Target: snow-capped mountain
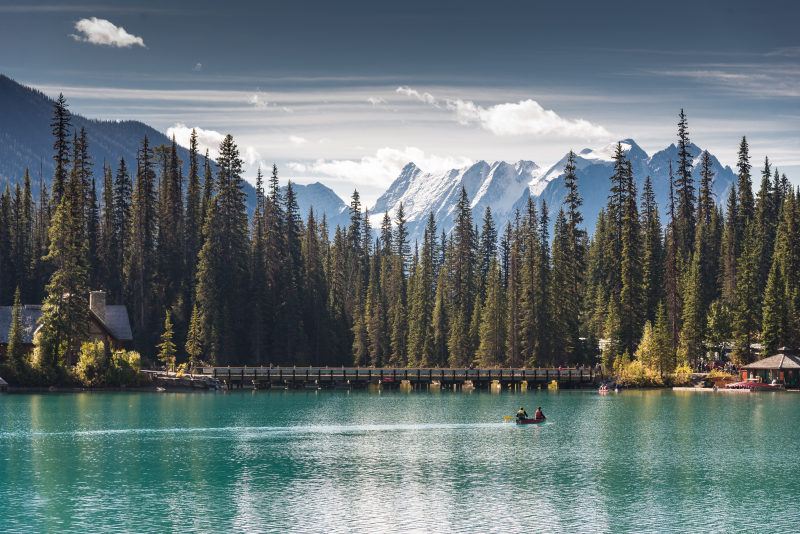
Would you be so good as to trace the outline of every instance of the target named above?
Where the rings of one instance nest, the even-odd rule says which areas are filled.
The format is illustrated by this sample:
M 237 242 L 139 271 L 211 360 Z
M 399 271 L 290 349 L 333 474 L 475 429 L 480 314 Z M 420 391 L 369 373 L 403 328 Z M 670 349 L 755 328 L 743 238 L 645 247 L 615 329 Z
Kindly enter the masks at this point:
M 499 234 L 508 221 L 512 220 L 516 209 L 523 210 L 530 196 L 539 204 L 543 200 L 548 204 L 552 223 L 565 195 L 563 179 L 567 155 L 545 171 L 531 161 L 520 161 L 514 164 L 503 162 L 488 163 L 480 161 L 469 167 L 434 174 L 425 172 L 412 163 L 407 164 L 398 177 L 370 211 L 374 227 L 379 225 L 385 211 L 393 217 L 401 201 L 409 224 L 409 239 L 421 241 L 426 218 L 432 211 L 436 219 L 438 229 L 448 232 L 452 229 L 454 213 L 461 187 L 465 188 L 470 199 L 475 222 L 480 225 L 486 206 L 490 206 Z M 587 148 L 576 154 L 576 165 L 580 192 L 584 200 L 582 211 L 587 229 L 592 233 L 599 212 L 607 201 L 616 142 L 597 149 Z M 669 161 L 677 161 L 677 148 L 674 144 L 650 156 L 630 138 L 620 141 L 631 164 L 640 194 L 646 177 L 651 177 L 662 220 L 665 224 L 669 198 Z M 712 155 L 714 178 L 713 190 L 718 203 L 723 204 L 737 175 L 728 166 L 724 166 Z M 692 143 L 689 149 L 694 159 L 693 177 L 698 181 L 701 149 Z
M 598 151 L 584 150 L 576 154 L 577 172 L 580 192 L 584 200 L 582 211 L 587 228 L 592 234 L 600 210 L 607 202 L 610 184 L 609 179 L 613 171 L 613 154 L 617 143 L 613 143 Z M 632 139 L 620 141 L 631 163 L 640 198 L 646 176 L 650 176 L 663 225 L 667 222 L 666 212 L 669 208 L 669 163 L 673 161 L 673 170 L 676 166 L 678 148 L 673 144 L 649 157 Z M 561 205 L 566 193 L 563 181 L 566 156 L 551 168 L 546 175 L 547 184 L 541 194 L 536 196 L 538 201 L 544 200 L 550 209 L 551 220 Z M 712 155 L 712 170 L 714 174 L 713 190 L 717 203 L 722 204 L 726 201 L 731 185 L 737 178 L 731 167 L 721 165 L 717 158 Z M 699 173 L 701 148 L 691 143 L 689 150 L 693 157 L 693 175 L 696 185 L 699 181 Z
M 533 161 L 520 161 L 514 164 L 503 162 L 488 163 L 480 161 L 471 166 L 435 174 L 425 172 L 412 163 L 405 166 L 398 177 L 370 210 L 373 227 L 379 226 L 384 213 L 388 211 L 391 217 L 395 216 L 398 206 L 402 202 L 408 224 L 410 240 L 421 240 L 428 214 L 433 213 L 439 229 L 447 232 L 452 228 L 455 209 L 462 186 L 466 189 L 476 222 L 481 220 L 486 207 L 490 205 L 495 221 L 506 221 L 513 215 L 513 208 L 518 199 L 529 190 L 541 191 L 544 185 L 541 175 L 541 169 Z

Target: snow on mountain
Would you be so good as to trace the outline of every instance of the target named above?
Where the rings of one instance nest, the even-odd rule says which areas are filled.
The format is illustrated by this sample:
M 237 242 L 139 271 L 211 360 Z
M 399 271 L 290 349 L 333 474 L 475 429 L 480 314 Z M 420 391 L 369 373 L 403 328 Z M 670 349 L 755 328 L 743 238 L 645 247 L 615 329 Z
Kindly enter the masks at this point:
M 433 211 L 439 229 L 448 232 L 452 229 L 454 213 L 461 187 L 465 187 L 470 200 L 475 222 L 481 224 L 485 208 L 490 206 L 499 233 L 513 217 L 516 209 L 522 210 L 531 196 L 539 206 L 543 200 L 549 207 L 551 226 L 565 196 L 563 177 L 568 154 L 548 169 L 541 168 L 531 161 L 520 161 L 514 164 L 503 162 L 488 163 L 482 160 L 471 166 L 435 174 L 427 173 L 412 163 L 408 164 L 390 187 L 379 199 L 371 210 L 373 225 L 378 226 L 386 210 L 393 218 L 398 205 L 402 202 L 408 223 L 410 239 L 421 241 L 427 215 Z M 599 212 L 606 203 L 610 184 L 609 179 L 613 171 L 613 158 L 617 142 L 596 149 L 586 148 L 575 154 L 579 189 L 584 201 L 582 208 L 585 226 L 592 233 Z M 665 224 L 669 196 L 669 161 L 677 161 L 677 149 L 674 144 L 650 156 L 630 138 L 619 141 L 630 162 L 640 194 L 646 177 L 651 177 L 662 220 Z M 724 166 L 712 155 L 714 178 L 713 191 L 719 204 L 724 203 L 736 176 L 729 166 Z M 694 164 L 693 177 L 699 182 L 699 166 L 702 149 L 693 144 L 689 148 Z
M 391 217 L 395 217 L 398 206 L 402 202 L 407 221 L 411 241 L 421 241 L 428 214 L 433 213 L 439 229 L 449 231 L 452 227 L 455 208 L 463 186 L 470 199 L 475 221 L 481 221 L 486 206 L 490 206 L 496 222 L 507 220 L 511 215 L 515 201 L 531 187 L 540 187 L 541 169 L 532 161 L 520 161 L 513 165 L 505 162 L 488 163 L 483 160 L 470 166 L 434 174 L 425 172 L 412 163 L 407 164 L 390 188 L 379 198 L 371 211 L 371 220 L 374 227 L 379 226 L 384 213 L 388 211 Z
M 609 146 L 597 151 L 586 149 L 577 154 L 577 172 L 579 189 L 584 201 L 582 210 L 586 227 L 592 233 L 599 213 L 607 201 L 610 184 L 609 178 L 613 171 L 613 158 L 608 158 Z M 641 194 L 646 176 L 650 176 L 662 221 L 666 225 L 666 214 L 669 204 L 669 161 L 673 162 L 673 169 L 676 168 L 678 149 L 673 144 L 649 157 L 634 141 L 628 139 L 621 141 L 632 167 L 639 194 Z M 546 201 L 552 215 L 562 203 L 566 193 L 563 180 L 566 155 L 546 173 L 547 185 L 537 199 Z M 724 204 L 736 176 L 729 166 L 722 166 L 718 159 L 712 155 L 712 170 L 714 174 L 713 191 L 717 204 Z M 695 182 L 699 182 L 699 171 L 701 148 L 691 143 L 689 150 L 694 162 L 693 175 Z M 612 155 L 617 143 L 613 143 L 610 151 Z

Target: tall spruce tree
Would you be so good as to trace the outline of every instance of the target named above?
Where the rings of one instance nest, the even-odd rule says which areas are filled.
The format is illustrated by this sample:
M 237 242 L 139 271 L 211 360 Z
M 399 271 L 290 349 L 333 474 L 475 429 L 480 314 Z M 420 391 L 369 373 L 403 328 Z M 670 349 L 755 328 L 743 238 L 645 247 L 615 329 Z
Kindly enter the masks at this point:
M 54 140 L 53 148 L 55 152 L 53 158 L 55 165 L 55 170 L 53 179 L 52 196 L 52 210 L 55 211 L 60 204 L 61 197 L 63 196 L 69 174 L 69 164 L 70 146 L 69 135 L 71 124 L 71 117 L 65 97 L 60 93 L 54 104 L 54 110 L 50 125 L 52 129 Z
M 696 219 L 695 208 L 695 188 L 692 173 L 694 156 L 691 152 L 692 147 L 689 137 L 687 120 L 683 108 L 679 113 L 678 134 L 677 174 L 675 180 L 675 193 L 677 200 L 677 206 L 675 226 L 677 246 L 680 260 L 687 264 L 691 261 L 691 255 L 693 249 Z
M 39 321 L 41 327 L 37 344 L 37 360 L 43 371 L 53 379 L 63 366 L 75 364 L 80 344 L 87 335 L 88 305 L 88 274 L 86 224 L 84 209 L 83 184 L 77 170 L 73 169 L 50 228 L 50 247 L 48 258 L 55 270 L 46 288 L 47 294 Z
M 242 165 L 238 149 L 231 135 L 227 135 L 221 143 L 219 150 L 217 180 L 218 193 L 211 202 L 204 227 L 204 244 L 200 252 L 197 278 L 196 301 L 201 319 L 205 347 L 212 362 L 219 366 L 237 362 L 237 354 L 247 353 L 245 329 L 248 324 L 241 303 L 246 300 L 249 242 L 247 215 L 243 190 Z

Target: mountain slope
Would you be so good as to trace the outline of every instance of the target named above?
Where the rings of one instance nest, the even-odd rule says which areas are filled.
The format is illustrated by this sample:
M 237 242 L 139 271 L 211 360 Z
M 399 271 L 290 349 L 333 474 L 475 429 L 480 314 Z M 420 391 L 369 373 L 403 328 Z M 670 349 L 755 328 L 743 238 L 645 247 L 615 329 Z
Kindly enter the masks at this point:
M 585 226 L 592 234 L 599 212 L 607 202 L 610 184 L 609 179 L 613 171 L 613 159 L 608 155 L 613 153 L 616 142 L 599 151 L 591 151 L 585 150 L 577 154 L 579 187 L 585 203 L 582 208 Z M 677 149 L 674 144 L 649 156 L 631 139 L 621 141 L 631 163 L 640 199 L 646 177 L 650 176 L 663 225 L 667 222 L 666 214 L 669 208 L 669 161 L 676 169 Z M 547 201 L 552 216 L 558 209 L 566 195 L 563 179 L 563 171 L 566 160 L 566 156 L 546 173 L 549 182 L 537 199 Z M 723 167 L 716 157 L 712 156 L 714 177 L 713 190 L 717 204 L 723 204 L 727 198 L 731 185 L 737 179 L 730 167 Z M 688 149 L 694 160 L 693 176 L 696 184 L 699 182 L 699 166 L 702 149 L 693 144 Z
M 304 185 L 292 183 L 293 189 L 297 197 L 299 212 L 304 221 L 308 218 L 309 210 L 313 207 L 316 222 L 320 225 L 324 213 L 330 234 L 333 235 L 337 225 L 344 227 L 348 225 L 350 221 L 348 207 L 342 199 L 331 189 L 319 182 L 310 184 Z M 281 188 L 281 193 L 285 195 L 286 185 Z
M 520 161 L 513 165 L 505 162 L 488 163 L 480 161 L 471 166 L 435 174 L 422 171 L 413 163 L 408 164 L 389 188 L 377 201 L 371 210 L 373 226 L 379 225 L 383 215 L 387 210 L 393 218 L 402 201 L 408 224 L 410 239 L 421 241 L 426 220 L 430 212 L 434 214 L 438 228 L 448 231 L 452 228 L 455 209 L 462 186 L 470 199 L 474 220 L 480 224 L 486 207 L 490 205 L 495 222 L 507 220 L 513 214 L 513 207 L 518 198 L 530 188 L 535 188 L 540 185 L 541 169 L 532 161 Z
M 448 233 L 452 228 L 454 212 L 461 188 L 465 187 L 471 201 L 474 220 L 480 225 L 486 206 L 490 206 L 499 233 L 514 216 L 515 210 L 524 211 L 528 198 L 533 198 L 538 205 L 545 200 L 550 210 L 551 231 L 555 216 L 565 196 L 563 178 L 566 155 L 546 171 L 529 161 L 520 161 L 513 165 L 505 162 L 488 163 L 481 160 L 469 168 L 451 170 L 436 174 L 426 173 L 411 163 L 406 166 L 392 185 L 378 200 L 372 211 L 374 222 L 378 223 L 385 210 L 394 216 L 399 202 L 403 202 L 412 242 L 422 238 L 425 218 L 432 211 L 436 217 L 438 228 Z M 607 201 L 616 143 L 611 143 L 599 149 L 584 149 L 575 155 L 579 188 L 584 201 L 582 209 L 586 227 L 592 233 L 598 214 Z M 662 220 L 665 224 L 669 198 L 669 162 L 677 160 L 677 149 L 674 144 L 650 156 L 630 138 L 620 141 L 631 165 L 640 194 L 646 177 L 651 177 Z M 719 204 L 724 203 L 736 176 L 729 166 L 724 166 L 712 155 L 714 178 L 713 191 Z M 699 182 L 699 164 L 701 149 L 692 143 L 689 150 L 694 159 L 693 177 Z
M 50 123 L 53 111 L 54 101 L 37 90 L 22 85 L 4 75 L 0 75 L 0 188 L 21 182 L 27 167 L 34 183 L 33 192 L 38 197 L 38 182 L 41 164 L 42 179 L 50 185 L 54 173 L 53 142 Z M 129 170 L 135 170 L 136 153 L 144 136 L 148 137 L 151 146 L 172 143 L 166 135 L 143 123 L 136 121 L 104 121 L 85 118 L 81 115 L 71 114 L 72 129 L 80 130 L 81 126 L 86 129 L 91 157 L 94 164 L 94 172 L 99 188 L 102 177 L 102 166 L 105 161 L 115 169 L 121 157 L 125 158 Z M 188 174 L 189 151 L 180 146 L 177 151 L 184 164 L 184 177 Z M 246 182 L 245 191 L 248 196 L 248 206 L 254 206 L 254 188 Z

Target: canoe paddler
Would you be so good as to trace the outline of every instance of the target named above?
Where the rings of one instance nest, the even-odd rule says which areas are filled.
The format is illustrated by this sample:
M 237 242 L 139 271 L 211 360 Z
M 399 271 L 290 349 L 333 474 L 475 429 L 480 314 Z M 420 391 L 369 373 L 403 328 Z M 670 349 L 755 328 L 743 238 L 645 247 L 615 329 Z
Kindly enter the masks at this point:
M 541 407 L 538 407 L 535 413 L 534 418 L 535 420 L 539 420 L 546 419 L 542 411 Z
M 528 415 L 522 406 L 520 408 L 516 415 L 517 419 L 527 419 L 528 417 Z

